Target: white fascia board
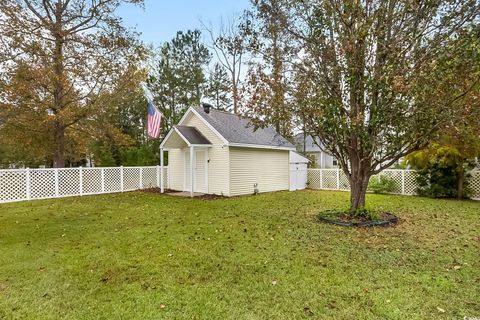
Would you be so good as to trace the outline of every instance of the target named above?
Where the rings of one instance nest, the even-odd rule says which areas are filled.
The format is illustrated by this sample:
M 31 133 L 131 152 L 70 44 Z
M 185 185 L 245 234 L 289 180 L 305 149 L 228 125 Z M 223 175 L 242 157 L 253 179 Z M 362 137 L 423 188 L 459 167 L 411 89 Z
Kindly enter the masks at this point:
M 191 144 L 189 145 L 197 148 L 208 148 L 212 146 L 212 144 Z
M 230 143 L 229 146 L 232 147 L 244 147 L 249 148 L 266 149 L 281 150 L 290 151 L 294 151 L 297 149 L 290 147 L 271 146 L 265 145 L 250 144 L 234 143 Z
M 166 142 L 170 137 L 173 132 L 174 132 L 174 128 L 171 128 L 169 132 L 168 132 L 166 136 L 163 140 L 160 145 L 160 148 L 164 148 L 163 147 Z
M 177 124 L 178 125 L 182 125 L 182 124 L 185 120 L 187 116 L 189 113 L 190 112 L 192 111 L 192 107 L 189 107 L 180 120 Z

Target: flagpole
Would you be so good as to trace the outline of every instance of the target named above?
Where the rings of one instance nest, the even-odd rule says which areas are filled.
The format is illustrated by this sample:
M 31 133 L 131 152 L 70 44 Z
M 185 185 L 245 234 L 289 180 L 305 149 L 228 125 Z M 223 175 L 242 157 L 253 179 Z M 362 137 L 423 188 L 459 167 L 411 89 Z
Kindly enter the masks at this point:
M 155 110 L 159 115 L 160 116 L 158 132 L 158 138 L 161 142 L 161 122 L 164 116 L 162 112 L 154 105 L 153 100 L 150 96 L 154 97 L 153 96 L 146 86 L 143 86 L 144 92 L 147 99 L 147 127 L 146 125 L 147 133 L 147 140 L 149 136 L 148 131 L 148 115 L 149 117 L 148 109 L 150 106 L 155 109 Z M 159 185 L 161 193 L 164 193 L 164 150 L 161 146 L 160 142 L 159 150 L 160 162 L 160 181 Z M 152 136 L 152 138 L 157 138 L 155 133 L 155 137 Z

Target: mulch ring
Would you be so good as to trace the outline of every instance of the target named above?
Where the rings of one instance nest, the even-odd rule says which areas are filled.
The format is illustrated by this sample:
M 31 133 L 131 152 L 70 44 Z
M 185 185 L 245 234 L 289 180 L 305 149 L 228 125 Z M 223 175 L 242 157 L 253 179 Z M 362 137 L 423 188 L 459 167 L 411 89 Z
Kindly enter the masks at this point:
M 352 219 L 345 216 L 330 217 L 326 217 L 319 215 L 318 217 L 319 221 L 340 226 L 351 227 L 374 227 L 372 226 L 388 227 L 396 225 L 400 219 L 398 217 L 390 213 L 385 212 L 380 214 L 378 219 L 373 220 L 359 219 Z

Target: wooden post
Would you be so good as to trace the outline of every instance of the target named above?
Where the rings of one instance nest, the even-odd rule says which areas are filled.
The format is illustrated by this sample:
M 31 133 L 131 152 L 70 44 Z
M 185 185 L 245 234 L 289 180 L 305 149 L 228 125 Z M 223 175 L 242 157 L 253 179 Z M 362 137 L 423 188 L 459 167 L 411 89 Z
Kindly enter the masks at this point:
M 402 170 L 401 181 L 402 185 L 402 189 L 401 190 L 403 196 L 405 193 L 405 170 Z

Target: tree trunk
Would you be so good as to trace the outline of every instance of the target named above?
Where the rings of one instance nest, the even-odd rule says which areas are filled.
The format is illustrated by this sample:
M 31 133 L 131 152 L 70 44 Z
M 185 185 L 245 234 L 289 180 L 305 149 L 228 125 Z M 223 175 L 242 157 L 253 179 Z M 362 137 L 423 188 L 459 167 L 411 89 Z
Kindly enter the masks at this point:
M 350 208 L 349 212 L 352 214 L 356 212 L 356 211 L 365 207 L 365 203 L 366 193 L 370 176 L 369 166 L 368 163 L 362 162 L 359 158 L 352 155 L 350 161 L 351 173 L 349 182 L 350 182 L 351 193 L 350 198 Z
M 64 155 L 65 151 L 65 131 L 64 127 L 60 124 L 56 122 L 54 129 L 54 145 L 55 147 L 53 161 L 53 167 L 57 168 L 61 168 L 65 167 L 65 159 Z
M 369 178 L 368 176 L 359 176 L 352 179 L 351 187 L 350 204 L 350 213 L 354 213 L 359 209 L 363 209 L 365 206 L 365 201 Z
M 54 149 L 53 164 L 55 168 L 61 168 L 65 166 L 65 158 L 64 154 L 65 150 L 65 127 L 62 118 L 62 112 L 65 107 L 65 91 L 64 84 L 65 78 L 63 44 L 64 46 L 64 38 L 62 30 L 62 3 L 58 1 L 55 5 L 55 11 L 56 21 L 53 27 L 52 33 L 55 39 L 55 46 L 53 55 L 54 59 L 53 61 L 54 75 L 53 83 L 54 87 L 54 105 L 53 110 L 55 118 L 53 132 Z
M 232 85 L 233 103 L 233 113 L 236 114 L 238 113 L 238 92 L 237 81 L 235 72 L 233 72 L 232 75 L 232 81 L 233 87 Z

